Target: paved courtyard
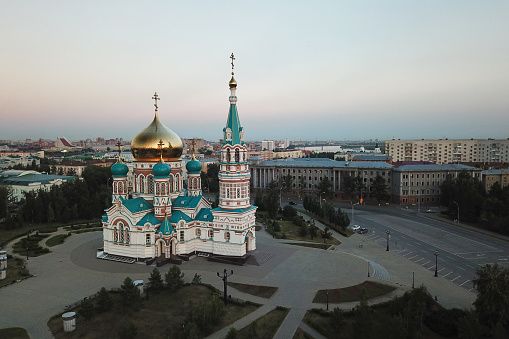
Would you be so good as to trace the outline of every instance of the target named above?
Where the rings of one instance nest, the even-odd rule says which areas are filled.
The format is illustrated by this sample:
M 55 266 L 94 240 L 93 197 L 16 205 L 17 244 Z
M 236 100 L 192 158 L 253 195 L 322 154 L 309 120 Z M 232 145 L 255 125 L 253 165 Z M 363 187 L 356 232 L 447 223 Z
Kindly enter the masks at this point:
M 254 254 L 261 265 L 232 266 L 210 262 L 200 256 L 180 266 L 189 281 L 197 272 L 203 280 L 222 290 L 222 281 L 216 274 L 226 268 L 235 272 L 229 281 L 280 287 L 270 299 L 259 298 L 240 292 L 232 288 L 227 291 L 233 296 L 265 305 L 232 325 L 239 329 L 279 305 L 292 309 L 275 336 L 279 338 L 290 338 L 299 326 L 308 331 L 316 338 L 322 338 L 300 321 L 307 310 L 314 307 L 326 307 L 322 304 L 313 304 L 312 299 L 318 289 L 345 287 L 358 284 L 368 279 L 390 283 L 398 287 L 396 294 L 401 294 L 412 286 L 412 272 L 415 272 L 415 285 L 425 284 L 432 295 L 437 296 L 439 302 L 446 307 L 470 308 L 476 296 L 441 277 L 435 278 L 432 272 L 389 251 L 377 244 L 357 235 L 347 238 L 334 234 L 343 243 L 332 250 L 327 251 L 286 244 L 289 240 L 278 240 L 261 230 L 257 235 L 257 250 Z M 102 247 L 102 233 L 95 232 L 71 236 L 64 244 L 52 248 L 52 253 L 35 258 L 29 258 L 28 265 L 31 273 L 37 276 L 0 289 L 0 328 L 11 327 L 25 327 L 32 338 L 52 338 L 46 323 L 51 316 L 63 311 L 65 306 L 79 301 L 85 297 L 95 293 L 102 287 L 115 288 L 121 285 L 126 276 L 147 281 L 153 267 L 137 264 L 127 264 L 95 259 L 96 248 Z M 225 328 L 210 337 L 223 339 L 229 329 Z M 357 303 L 346 303 L 338 305 L 344 309 L 351 309 Z M 169 269 L 167 265 L 160 268 L 163 274 Z M 358 246 L 363 239 L 363 247 Z M 369 268 L 370 278 L 366 277 Z

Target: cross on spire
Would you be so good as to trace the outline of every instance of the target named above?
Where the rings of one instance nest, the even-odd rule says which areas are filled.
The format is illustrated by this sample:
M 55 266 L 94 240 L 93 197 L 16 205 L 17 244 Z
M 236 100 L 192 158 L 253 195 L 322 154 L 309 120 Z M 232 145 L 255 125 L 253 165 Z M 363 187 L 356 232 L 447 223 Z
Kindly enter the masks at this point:
M 192 139 L 192 143 L 191 141 L 192 145 L 192 148 L 193 154 L 194 156 L 195 150 L 195 139 Z
M 164 143 L 161 138 L 158 144 L 159 149 L 160 153 L 161 160 L 162 160 L 162 156 L 163 152 L 162 148 L 164 144 Z M 157 106 L 156 107 L 157 109 Z
M 155 92 L 154 96 L 151 98 L 155 100 L 155 104 L 154 105 L 156 110 L 158 109 L 157 100 L 161 100 L 160 99 L 157 94 L 157 92 Z
M 118 162 L 121 162 L 121 145 L 122 145 L 120 141 L 118 141 L 116 145 L 118 148 Z
M 234 69 L 234 62 L 235 58 L 233 52 L 230 57 L 232 59 L 231 63 L 232 67 L 232 73 Z

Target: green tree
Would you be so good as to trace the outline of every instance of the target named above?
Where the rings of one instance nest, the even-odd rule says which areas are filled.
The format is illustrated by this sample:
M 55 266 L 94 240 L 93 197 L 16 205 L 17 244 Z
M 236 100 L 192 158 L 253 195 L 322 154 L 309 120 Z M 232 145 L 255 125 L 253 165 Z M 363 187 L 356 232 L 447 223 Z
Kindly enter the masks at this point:
M 87 321 L 93 317 L 94 313 L 94 307 L 93 303 L 90 298 L 86 298 L 81 302 L 80 307 L 78 313 Z
M 138 329 L 134 323 L 126 316 L 122 322 L 121 323 L 118 330 L 118 335 L 120 339 L 135 339 L 138 333 Z
M 322 193 L 322 196 L 330 196 L 331 192 L 332 185 L 333 185 L 331 181 L 330 181 L 328 177 L 323 177 L 321 181 L 319 182 L 318 187 L 319 192 Z
M 379 203 L 382 201 L 388 201 L 390 197 L 386 180 L 381 176 L 377 175 L 371 186 L 371 188 L 370 197 L 375 198 L 378 202 Z
M 166 286 L 169 290 L 174 291 L 180 288 L 184 285 L 184 273 L 182 273 L 179 267 L 175 265 L 173 265 L 165 275 L 165 280 Z
M 280 191 L 278 187 L 276 182 L 272 181 L 269 185 L 269 189 L 268 193 L 264 196 L 263 203 L 264 206 L 268 213 L 270 219 L 271 218 L 275 218 L 277 214 L 277 212 L 280 206 L 279 204 L 280 198 Z
M 155 291 L 157 291 L 161 290 L 164 286 L 163 282 L 162 277 L 159 270 L 156 268 L 154 268 L 150 276 L 149 277 L 149 288 Z
M 356 190 L 356 185 L 353 177 L 349 176 L 345 176 L 343 179 L 343 192 L 352 198 L 353 198 Z
M 231 327 L 227 334 L 228 335 L 224 338 L 227 339 L 236 339 L 238 336 L 238 331 L 233 327 Z
M 335 307 L 332 312 L 330 318 L 330 324 L 336 333 L 338 333 L 343 330 L 343 329 L 345 322 L 342 311 L 339 307 Z
M 207 167 L 207 175 L 210 186 L 210 192 L 218 192 L 219 190 L 219 180 L 218 182 L 219 165 L 217 164 L 209 164 Z
M 368 305 L 366 295 L 366 291 L 363 289 L 361 293 L 359 305 L 356 306 L 354 312 L 354 317 L 355 317 L 353 325 L 354 333 L 354 338 L 368 338 L 370 337 L 373 324 L 372 313 L 372 308 Z
M 293 176 L 289 173 L 285 176 L 283 176 L 282 184 L 282 188 L 284 192 L 289 192 L 292 190 L 293 182 Z
M 200 284 L 202 283 L 201 279 L 201 275 L 198 275 L 196 272 L 195 275 L 194 275 L 192 280 L 192 284 Z
M 13 200 L 13 191 L 11 187 L 7 185 L 0 184 L 0 219 L 9 217 L 9 205 Z
M 125 308 L 131 308 L 137 312 L 141 307 L 141 299 L 140 292 L 137 286 L 136 287 L 130 277 L 126 277 L 123 284 L 122 283 L 120 292 L 122 296 L 122 303 Z
M 474 302 L 475 310 L 480 325 L 484 328 L 486 333 L 493 331 L 499 322 L 509 334 L 509 269 L 501 267 L 496 263 L 493 265 L 488 264 L 476 270 L 477 278 L 473 280 L 474 287 L 478 292 L 477 298 Z
M 103 287 L 99 290 L 99 291 L 97 295 L 97 308 L 99 312 L 104 312 L 108 311 L 112 308 L 113 304 L 113 301 L 108 291 Z
M 302 197 L 304 193 L 304 191 L 307 187 L 307 185 L 306 181 L 305 176 L 300 176 L 299 179 L 299 191 L 300 197 Z

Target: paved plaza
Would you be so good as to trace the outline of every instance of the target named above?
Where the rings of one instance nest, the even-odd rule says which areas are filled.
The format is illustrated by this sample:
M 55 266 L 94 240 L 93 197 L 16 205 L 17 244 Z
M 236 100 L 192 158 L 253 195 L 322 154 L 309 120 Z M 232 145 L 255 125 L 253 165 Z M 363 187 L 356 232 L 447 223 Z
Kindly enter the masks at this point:
M 433 272 L 394 253 L 358 234 L 345 238 L 337 234 L 332 234 L 342 243 L 333 250 L 321 250 L 287 244 L 292 241 L 275 239 L 265 231 L 258 231 L 257 236 L 257 250 L 253 254 L 261 265 L 232 266 L 210 262 L 199 256 L 180 266 L 188 281 L 196 274 L 201 275 L 202 281 L 222 290 L 223 281 L 215 275 L 226 268 L 235 272 L 228 281 L 278 287 L 277 292 L 269 299 L 252 296 L 231 288 L 227 291 L 234 297 L 263 304 L 260 309 L 231 325 L 239 329 L 278 306 L 290 307 L 290 312 L 276 334 L 276 338 L 290 338 L 299 326 L 316 338 L 322 337 L 303 323 L 302 318 L 309 308 L 325 308 L 325 304 L 313 304 L 312 300 L 319 289 L 340 288 L 358 284 L 368 279 L 392 284 L 398 288 L 394 293 L 370 302 L 380 302 L 411 289 L 413 272 L 415 276 L 415 287 L 424 284 L 432 295 L 445 307 L 471 308 L 475 298 L 474 294 L 441 277 L 435 278 Z M 118 288 L 127 275 L 134 280 L 141 279 L 147 282 L 153 267 L 137 264 L 127 264 L 95 259 L 96 249 L 102 247 L 102 233 L 95 232 L 71 236 L 64 244 L 52 248 L 52 253 L 28 260 L 28 268 L 34 277 L 0 289 L 0 306 L 2 310 L 0 318 L 0 328 L 13 327 L 24 327 L 32 338 L 52 338 L 46 323 L 50 317 L 64 310 L 66 305 L 70 305 L 98 291 L 101 287 Z M 338 306 L 346 310 L 353 308 L 358 303 L 344 303 L 338 305 L 330 304 L 332 308 Z M 224 338 L 229 327 L 210 336 L 210 338 Z M 160 268 L 162 275 L 171 267 L 167 265 Z

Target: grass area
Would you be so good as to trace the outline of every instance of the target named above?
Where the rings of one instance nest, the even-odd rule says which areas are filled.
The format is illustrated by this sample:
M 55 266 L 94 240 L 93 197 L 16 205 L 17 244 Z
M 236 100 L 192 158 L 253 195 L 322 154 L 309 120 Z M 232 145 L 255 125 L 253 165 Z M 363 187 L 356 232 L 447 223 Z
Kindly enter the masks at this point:
M 16 327 L 11 327 L 13 328 L 8 328 L 0 329 L 0 338 L 19 339 L 30 339 L 30 338 L 26 330 L 22 328 Z
M 13 252 L 22 255 L 27 255 L 27 246 L 28 248 L 28 257 L 34 257 L 39 256 L 50 252 L 50 250 L 46 248 L 42 248 L 39 244 L 40 241 L 49 236 L 49 234 L 35 233 L 37 234 L 32 234 L 28 237 L 24 237 L 18 240 L 13 246 Z
M 12 259 L 8 259 L 6 277 L 5 279 L 0 280 L 0 286 L 8 285 L 14 281 L 24 278 L 28 276 L 28 273 L 24 270 L 22 268 L 24 261 L 23 259 L 17 258 L 10 258 Z M 0 338 L 4 338 L 1 336 L 0 334 Z
M 313 337 L 299 327 L 296 331 L 292 339 L 313 339 Z
M 314 309 L 307 311 L 303 321 L 327 338 L 420 338 L 435 338 L 458 337 L 458 325 L 461 319 L 465 320 L 466 312 L 458 309 L 447 310 L 434 301 L 424 286 L 405 293 L 404 295 L 383 303 L 371 306 L 365 305 L 356 307 L 355 311 L 342 312 L 337 309 L 326 311 L 322 309 Z
M 217 290 L 205 285 L 187 285 L 174 292 L 163 290 L 158 293 L 150 292 L 149 300 L 143 300 L 143 306 L 139 312 L 127 310 L 121 305 L 121 294 L 109 292 L 114 302 L 113 308 L 109 311 L 95 315 L 87 321 L 82 317 L 76 318 L 76 331 L 64 334 L 61 314 L 54 316 L 48 321 L 48 325 L 55 338 L 114 338 L 118 337 L 119 330 L 126 318 L 130 320 L 137 328 L 137 338 L 151 337 L 155 338 L 178 337 L 176 332 L 187 324 L 191 313 L 196 319 L 205 309 L 205 305 L 213 300 L 220 306 L 223 305 Z M 229 301 L 228 305 L 224 308 L 225 312 L 223 317 L 213 325 L 212 331 L 215 332 L 257 309 L 259 305 L 248 303 L 241 304 Z
M 259 318 L 238 332 L 237 338 L 251 338 L 268 339 L 272 339 L 289 312 L 288 308 L 278 306 L 278 307 Z
M 298 211 L 309 216 L 322 224 L 334 230 L 340 234 L 346 237 L 350 237 L 353 233 L 354 235 L 356 233 L 348 229 L 343 230 L 340 226 L 333 225 L 328 222 L 328 220 L 319 217 L 313 213 L 312 213 L 308 211 L 299 209 Z
M 298 246 L 314 248 L 325 250 L 334 245 L 330 245 L 329 240 L 327 244 L 321 243 L 285 243 L 285 244 Z
M 276 232 L 279 238 L 293 240 L 303 241 L 317 243 L 323 243 L 323 239 L 318 231 L 316 236 L 312 239 L 309 233 L 305 236 L 300 235 L 300 228 L 294 224 L 292 220 L 288 220 L 283 217 L 282 214 L 277 214 L 276 220 L 281 228 L 281 232 Z M 259 220 L 268 219 L 268 213 L 264 211 L 265 212 L 257 212 L 258 214 L 257 218 L 261 218 Z M 334 238 L 327 239 L 328 244 L 339 245 L 341 242 Z
M 276 287 L 265 286 L 245 284 L 232 282 L 228 282 L 228 285 L 242 292 L 256 296 L 264 298 L 269 298 L 276 292 L 278 288 Z
M 69 237 L 69 234 L 60 234 L 50 238 L 45 242 L 46 246 L 51 247 L 64 243 L 65 239 Z
M 312 301 L 315 303 L 327 303 L 327 290 L 328 292 L 328 299 L 330 303 L 337 303 L 357 301 L 361 300 L 361 294 L 364 289 L 366 298 L 369 299 L 387 294 L 395 290 L 395 287 L 371 281 L 366 281 L 360 284 L 343 288 L 337 289 L 319 290 Z

